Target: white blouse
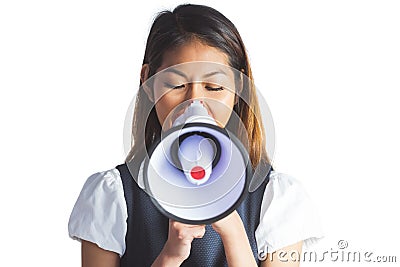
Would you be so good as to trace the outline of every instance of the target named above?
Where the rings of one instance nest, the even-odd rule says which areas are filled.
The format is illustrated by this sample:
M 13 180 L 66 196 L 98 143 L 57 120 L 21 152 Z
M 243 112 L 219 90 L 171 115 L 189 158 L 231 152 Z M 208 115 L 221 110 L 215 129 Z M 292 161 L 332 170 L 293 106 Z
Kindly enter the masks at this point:
M 323 236 L 318 214 L 311 200 L 299 181 L 293 177 L 283 173 L 271 171 L 270 180 L 265 189 L 260 214 L 260 221 L 255 233 L 256 241 L 260 260 L 266 253 L 270 253 L 303 240 L 303 249 L 307 249 L 312 244 L 319 240 Z M 118 169 L 114 168 L 109 170 L 96 173 L 90 176 L 85 183 L 72 211 L 68 224 L 69 236 L 74 239 L 79 240 L 83 239 L 97 244 L 100 248 L 118 253 L 121 257 L 125 252 L 125 237 L 127 230 L 127 211 L 122 182 Z M 139 186 L 143 188 L 143 163 L 139 171 Z

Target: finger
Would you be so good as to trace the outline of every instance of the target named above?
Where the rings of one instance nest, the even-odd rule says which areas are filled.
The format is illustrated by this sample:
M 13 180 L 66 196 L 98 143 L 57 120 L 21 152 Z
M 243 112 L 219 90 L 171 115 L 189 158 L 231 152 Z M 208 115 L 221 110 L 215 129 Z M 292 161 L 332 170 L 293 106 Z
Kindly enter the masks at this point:
M 205 227 L 204 227 L 197 229 L 197 230 L 193 236 L 195 238 L 202 238 L 204 236 L 206 229 L 205 231 Z
M 187 224 L 183 224 L 190 228 L 205 227 L 205 225 L 204 224 L 200 225 Z
M 171 220 L 171 226 L 175 229 L 193 229 L 191 230 L 196 229 L 206 228 L 205 227 L 205 225 L 200 225 L 186 224 L 176 221 Z
M 191 239 L 197 237 L 201 237 L 204 235 L 205 231 L 205 226 L 188 227 L 184 226 L 182 227 L 180 227 L 177 231 L 180 238 L 187 239 L 185 238 Z
M 182 229 L 188 228 L 188 225 L 181 223 L 180 222 L 171 220 L 170 226 L 174 229 L 180 231 Z

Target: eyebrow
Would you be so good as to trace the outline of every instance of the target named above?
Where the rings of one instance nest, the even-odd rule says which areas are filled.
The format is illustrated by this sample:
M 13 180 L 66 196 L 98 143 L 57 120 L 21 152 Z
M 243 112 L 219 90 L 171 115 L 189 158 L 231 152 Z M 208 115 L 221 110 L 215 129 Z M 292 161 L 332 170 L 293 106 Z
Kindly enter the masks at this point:
M 204 75 L 203 78 L 208 78 L 208 77 L 220 74 L 227 76 L 227 75 L 224 71 L 220 70 L 212 72 L 211 72 L 207 74 Z
M 227 76 L 227 74 L 222 70 L 216 70 L 218 71 L 214 71 L 206 74 L 201 78 L 208 78 L 215 75 L 221 74 Z M 165 72 L 171 72 L 183 77 L 187 79 L 189 79 L 188 78 L 185 73 L 182 72 L 176 69 L 172 68 L 170 69 L 165 70 Z

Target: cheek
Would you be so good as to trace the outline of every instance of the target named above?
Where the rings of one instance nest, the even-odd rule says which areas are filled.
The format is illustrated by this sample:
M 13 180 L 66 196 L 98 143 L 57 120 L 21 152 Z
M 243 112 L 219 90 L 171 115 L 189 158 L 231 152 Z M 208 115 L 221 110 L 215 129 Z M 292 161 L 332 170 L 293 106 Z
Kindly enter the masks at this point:
M 230 93 L 224 96 L 214 100 L 217 100 L 217 104 L 211 104 L 210 108 L 215 118 L 220 126 L 225 127 L 225 126 L 229 119 L 231 115 L 233 108 L 234 104 L 235 94 L 234 93 Z
M 165 121 L 165 120 L 172 110 L 180 103 L 178 98 L 174 97 L 171 97 L 167 94 L 166 94 L 160 98 L 159 99 L 155 105 L 157 116 L 162 127 Z
M 167 106 L 168 102 L 166 102 L 161 99 L 155 104 L 155 107 L 157 115 L 160 125 L 163 125 L 164 121 L 168 114 Z

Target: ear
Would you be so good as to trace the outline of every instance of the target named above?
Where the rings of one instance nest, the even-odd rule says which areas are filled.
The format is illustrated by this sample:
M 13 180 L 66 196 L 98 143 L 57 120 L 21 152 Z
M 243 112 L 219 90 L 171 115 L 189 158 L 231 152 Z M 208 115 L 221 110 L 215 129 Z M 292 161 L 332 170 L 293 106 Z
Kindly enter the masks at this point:
M 237 83 L 236 84 L 236 91 L 234 104 L 236 105 L 238 103 L 239 99 L 240 96 L 243 90 L 244 86 L 244 82 L 243 77 L 244 73 L 244 69 L 241 69 L 239 79 Z
M 239 100 L 239 96 L 237 95 L 235 95 L 234 104 L 235 105 L 237 105 Z
M 143 64 L 140 75 L 140 79 L 142 86 L 143 89 L 148 97 L 150 101 L 154 102 L 154 96 L 152 88 L 147 85 L 146 80 L 148 79 L 149 71 L 149 64 Z

